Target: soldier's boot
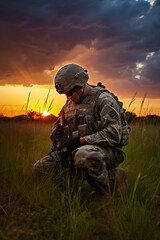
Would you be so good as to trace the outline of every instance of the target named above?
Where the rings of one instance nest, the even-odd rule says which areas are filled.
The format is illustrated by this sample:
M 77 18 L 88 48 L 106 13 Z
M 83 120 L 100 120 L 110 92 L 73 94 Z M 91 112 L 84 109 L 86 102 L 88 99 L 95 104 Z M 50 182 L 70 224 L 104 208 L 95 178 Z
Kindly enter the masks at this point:
M 120 169 L 113 169 L 108 171 L 109 175 L 109 179 L 111 192 L 116 191 L 114 192 L 119 192 L 124 191 L 128 189 L 127 176 L 125 170 L 122 168 L 118 168 Z

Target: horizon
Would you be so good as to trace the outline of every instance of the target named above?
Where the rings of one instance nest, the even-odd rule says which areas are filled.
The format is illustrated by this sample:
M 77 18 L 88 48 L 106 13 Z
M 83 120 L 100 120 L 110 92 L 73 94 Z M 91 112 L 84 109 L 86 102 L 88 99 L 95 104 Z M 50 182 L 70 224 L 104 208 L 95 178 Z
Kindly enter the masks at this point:
M 47 89 L 34 87 L 30 88 L 24 88 L 24 92 L 21 91 L 21 87 L 14 87 L 10 88 L 11 92 L 16 95 L 17 93 L 15 92 L 19 91 L 19 96 L 23 97 L 22 104 L 16 104 L 17 103 L 16 101 L 14 105 L 9 104 L 11 105 L 3 104 L 5 105 L 0 105 L 0 114 L 2 114 L 7 117 L 12 117 L 26 113 L 26 111 L 35 111 L 41 113 L 45 111 L 49 112 L 49 114 L 52 114 L 57 117 L 66 100 L 66 96 L 62 94 L 63 95 L 59 95 L 55 90 L 56 89 Z M 148 99 L 146 95 L 145 100 L 143 95 L 143 97 L 138 97 L 138 93 L 134 93 L 134 95 L 130 98 L 123 98 L 122 96 L 122 100 L 118 95 L 119 100 L 123 102 L 123 106 L 126 111 L 132 112 L 139 116 L 155 115 L 160 116 L 159 105 L 159 99 Z M 4 99 L 3 99 L 5 103 L 7 102 L 7 98 L 8 96 L 4 94 Z M 29 94 L 30 94 L 28 105 L 26 110 L 25 105 L 27 102 Z M 140 110 L 143 99 L 144 99 L 144 104 L 143 102 L 142 110 Z M 44 109 L 44 105 L 46 101 L 47 95 L 48 99 L 45 107 Z M 154 100 L 154 109 L 150 101 L 153 102 Z M 52 105 L 50 110 L 48 111 L 50 105 L 52 101 Z M 0 93 L 1 91 L 1 86 L 0 88 Z M 16 90 L 11 89 L 16 88 Z M 14 100 L 17 101 L 17 99 Z

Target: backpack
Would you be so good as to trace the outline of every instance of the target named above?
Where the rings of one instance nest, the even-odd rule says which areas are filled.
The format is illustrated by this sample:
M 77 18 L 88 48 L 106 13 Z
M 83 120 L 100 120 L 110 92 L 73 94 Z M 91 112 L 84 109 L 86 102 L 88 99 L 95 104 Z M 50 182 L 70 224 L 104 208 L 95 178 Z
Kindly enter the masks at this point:
M 113 93 L 106 89 L 104 85 L 103 86 L 100 82 L 95 86 L 91 85 L 91 86 L 96 88 L 97 89 L 97 93 L 96 93 L 94 101 L 97 101 L 101 93 L 106 92 L 108 93 L 115 99 L 119 106 L 120 110 L 121 119 L 122 135 L 120 143 L 120 147 L 126 146 L 129 142 L 129 129 L 130 129 L 125 118 L 125 111 L 126 111 L 123 107 L 123 103 L 120 101 L 119 101 L 118 97 L 113 94 Z

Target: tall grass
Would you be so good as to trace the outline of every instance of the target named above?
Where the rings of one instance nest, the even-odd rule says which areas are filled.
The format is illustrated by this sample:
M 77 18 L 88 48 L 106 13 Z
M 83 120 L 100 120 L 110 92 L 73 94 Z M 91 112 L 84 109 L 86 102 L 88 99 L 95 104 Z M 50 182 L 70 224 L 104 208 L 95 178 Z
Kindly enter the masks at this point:
M 39 106 L 39 101 L 40 103 L 41 98 L 39 98 L 34 107 L 35 110 L 38 106 L 39 108 L 39 112 L 45 111 L 50 112 L 53 107 L 53 104 L 54 98 L 52 98 L 49 104 L 49 96 L 51 91 L 51 87 L 50 87 L 47 94 L 42 107 Z M 28 94 L 26 102 L 22 107 L 21 111 L 19 112 L 23 112 L 24 111 L 26 115 L 29 111 L 33 111 L 29 108 L 30 99 L 31 95 L 31 90 Z
M 91 193 L 93 189 L 85 182 L 78 181 L 76 178 L 67 178 L 66 191 L 62 192 L 59 188 L 58 184 L 53 179 L 51 174 L 42 178 L 38 178 L 33 173 L 33 165 L 36 161 L 44 156 L 50 151 L 51 143 L 49 139 L 49 134 L 51 126 L 43 123 L 15 123 L 0 123 L 0 227 L 0 239 L 5 240 L 11 239 L 20 240 L 34 239 L 39 240 L 64 239 L 68 240 L 83 239 L 122 239 L 126 240 L 139 239 L 159 239 L 160 229 L 160 221 L 159 217 L 160 211 L 159 191 L 160 179 L 159 175 L 160 167 L 160 152 L 159 148 L 160 138 L 160 128 L 155 126 L 137 125 L 132 127 L 129 145 L 125 149 L 127 156 L 126 160 L 119 166 L 125 168 L 128 178 L 129 190 L 118 195 L 114 194 L 110 197 L 95 196 Z
M 128 106 L 127 110 L 128 112 L 132 104 L 135 100 L 136 98 L 137 93 L 136 91 L 130 102 Z M 132 112 L 134 111 L 133 109 Z

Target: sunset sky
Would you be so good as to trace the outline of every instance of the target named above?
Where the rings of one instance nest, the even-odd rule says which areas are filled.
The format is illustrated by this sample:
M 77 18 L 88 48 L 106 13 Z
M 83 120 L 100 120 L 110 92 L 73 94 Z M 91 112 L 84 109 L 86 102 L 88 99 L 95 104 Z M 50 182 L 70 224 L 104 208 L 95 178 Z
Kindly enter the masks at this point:
M 113 92 L 124 102 L 124 106 L 127 110 L 132 111 L 139 115 L 140 107 L 144 94 L 146 97 L 143 108 L 142 115 L 153 114 L 160 115 L 160 0 L 151 1 L 143 0 L 32 0 L 0 0 L 0 114 L 11 116 L 24 113 L 24 106 L 30 93 L 28 109 L 38 111 L 47 110 L 49 105 L 53 100 L 53 107 L 50 113 L 57 115 L 61 108 L 65 102 L 65 96 L 56 94 L 53 84 L 54 76 L 58 69 L 64 65 L 70 63 L 77 63 L 89 71 L 89 84 L 95 84 L 100 81 L 106 86 L 106 88 Z M 47 107 L 43 110 L 43 106 L 50 88 L 51 88 Z M 128 108 L 130 102 L 135 94 L 135 99 L 129 109 Z

